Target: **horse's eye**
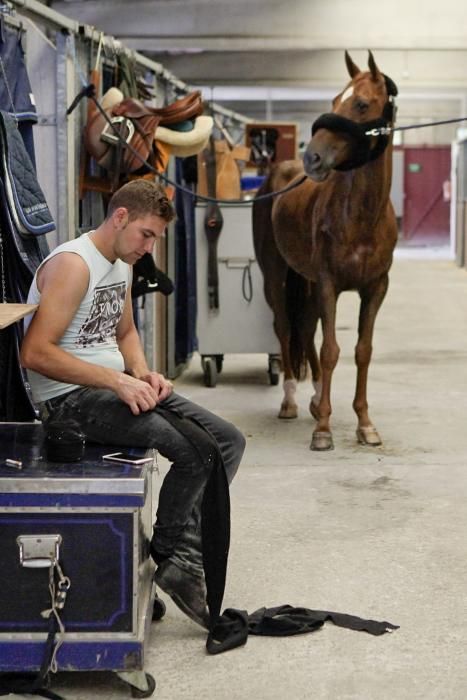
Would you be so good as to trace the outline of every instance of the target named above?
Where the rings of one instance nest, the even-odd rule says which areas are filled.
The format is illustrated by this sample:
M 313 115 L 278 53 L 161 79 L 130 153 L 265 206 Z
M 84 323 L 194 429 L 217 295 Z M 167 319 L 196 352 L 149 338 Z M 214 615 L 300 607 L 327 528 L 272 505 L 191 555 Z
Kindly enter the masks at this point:
M 357 99 L 354 104 L 355 109 L 361 114 L 363 114 L 367 111 L 369 106 L 367 102 L 365 102 L 362 100 Z

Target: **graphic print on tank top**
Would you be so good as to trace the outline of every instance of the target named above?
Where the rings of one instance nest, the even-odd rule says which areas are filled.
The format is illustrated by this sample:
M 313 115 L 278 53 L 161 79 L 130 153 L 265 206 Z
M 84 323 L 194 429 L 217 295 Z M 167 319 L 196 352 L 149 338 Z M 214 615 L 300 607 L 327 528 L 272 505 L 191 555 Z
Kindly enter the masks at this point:
M 126 286 L 125 281 L 102 287 L 96 287 L 94 294 L 90 311 L 88 316 L 79 330 L 76 342 L 78 346 L 85 347 L 96 344 L 103 343 L 110 339 L 114 339 L 116 335 L 116 327 L 121 317 L 123 310 L 125 298 Z

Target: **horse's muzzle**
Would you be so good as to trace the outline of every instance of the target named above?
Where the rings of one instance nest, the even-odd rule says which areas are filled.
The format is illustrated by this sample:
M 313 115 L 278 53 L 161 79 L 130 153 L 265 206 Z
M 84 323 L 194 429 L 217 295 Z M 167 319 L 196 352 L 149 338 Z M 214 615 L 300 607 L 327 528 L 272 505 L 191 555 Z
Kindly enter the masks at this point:
M 308 147 L 303 158 L 304 169 L 307 176 L 317 182 L 321 182 L 325 180 L 329 174 L 330 170 L 329 166 L 327 165 L 325 161 L 317 151 Z

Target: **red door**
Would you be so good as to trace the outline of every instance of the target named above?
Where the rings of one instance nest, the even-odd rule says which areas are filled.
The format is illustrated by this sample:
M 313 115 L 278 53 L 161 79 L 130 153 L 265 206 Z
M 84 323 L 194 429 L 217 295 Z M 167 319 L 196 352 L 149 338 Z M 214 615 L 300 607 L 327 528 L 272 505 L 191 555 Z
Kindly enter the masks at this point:
M 443 184 L 450 179 L 451 155 L 450 146 L 427 146 L 425 147 L 410 147 L 404 148 L 404 202 L 403 225 L 404 240 L 415 244 L 428 245 L 445 244 L 449 243 L 450 219 L 450 205 L 443 195 Z

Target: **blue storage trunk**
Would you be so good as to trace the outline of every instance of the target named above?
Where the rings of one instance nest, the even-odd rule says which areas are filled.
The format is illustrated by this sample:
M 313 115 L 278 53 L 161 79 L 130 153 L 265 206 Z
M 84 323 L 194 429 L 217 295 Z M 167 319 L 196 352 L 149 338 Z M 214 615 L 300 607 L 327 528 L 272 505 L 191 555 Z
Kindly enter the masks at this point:
M 129 672 L 143 670 L 144 655 L 154 603 L 153 566 L 149 556 L 149 544 L 152 533 L 151 492 L 152 462 L 137 466 L 104 461 L 101 456 L 117 449 L 100 446 L 87 446 L 84 459 L 73 463 L 51 463 L 42 456 L 43 433 L 41 424 L 0 423 L 0 550 L 2 554 L 0 573 L 0 672 L 38 671 L 42 662 L 48 622 L 40 613 L 52 606 L 48 587 L 49 566 L 25 566 L 20 559 L 39 557 L 56 547 L 58 563 L 71 584 L 61 616 L 65 628 L 64 642 L 57 653 L 58 670 L 108 670 Z M 7 465 L 6 459 L 22 462 L 22 468 Z M 135 454 L 144 455 L 144 451 L 135 449 Z

